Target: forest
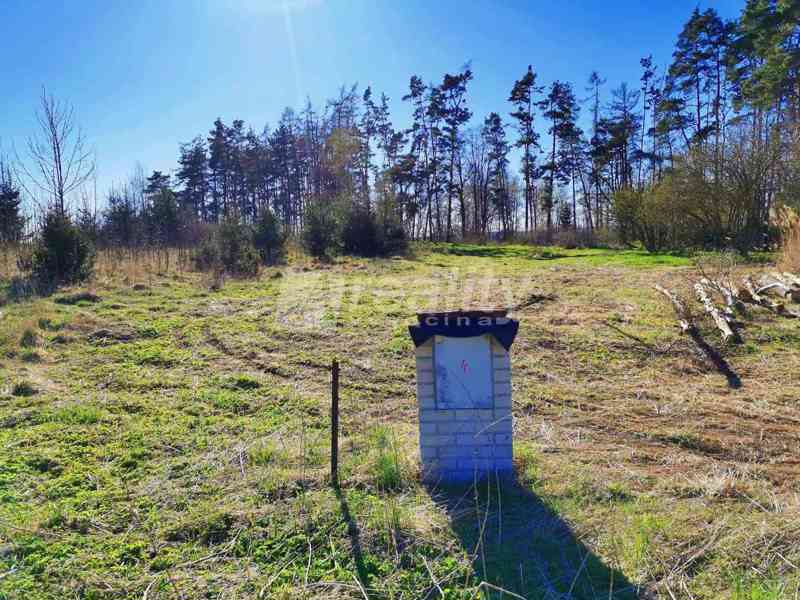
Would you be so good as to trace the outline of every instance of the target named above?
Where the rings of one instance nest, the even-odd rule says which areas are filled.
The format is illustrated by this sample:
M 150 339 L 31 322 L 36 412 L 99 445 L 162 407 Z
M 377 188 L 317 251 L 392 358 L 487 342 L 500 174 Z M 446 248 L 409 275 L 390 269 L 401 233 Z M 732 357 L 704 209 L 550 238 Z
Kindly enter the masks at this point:
M 6 157 L 0 166 L 0 242 L 33 247 L 21 253 L 20 265 L 34 268 L 36 248 L 56 221 L 81 237 L 89 248 L 199 248 L 227 227 L 227 239 L 237 239 L 235 252 L 275 254 L 286 238 L 299 238 L 310 253 L 320 256 L 341 251 L 366 255 L 396 252 L 409 240 L 508 240 L 573 245 L 640 245 L 651 251 L 732 248 L 742 252 L 773 247 L 779 236 L 776 216 L 800 201 L 800 4 L 788 1 L 748 0 L 738 20 L 725 21 L 712 9 L 693 11 L 677 38 L 670 64 L 657 65 L 651 55 L 640 58 L 641 80 L 612 87 L 598 70 L 589 74 L 586 82 L 540 82 L 535 66 L 521 67 L 519 80 L 509 82 L 507 98 L 497 98 L 497 112 L 478 116 L 470 109 L 469 90 L 475 76 L 469 64 L 433 83 L 412 74 L 403 102 L 412 107 L 412 122 L 403 126 L 391 120 L 389 97 L 369 87 L 343 86 L 325 105 L 286 109 L 273 127 L 217 119 L 208 132 L 180 145 L 175 173 L 157 170 L 148 176 L 140 169 L 100 200 L 89 191 L 95 161 L 69 105 L 43 91 L 37 115 L 41 129 L 15 157 Z

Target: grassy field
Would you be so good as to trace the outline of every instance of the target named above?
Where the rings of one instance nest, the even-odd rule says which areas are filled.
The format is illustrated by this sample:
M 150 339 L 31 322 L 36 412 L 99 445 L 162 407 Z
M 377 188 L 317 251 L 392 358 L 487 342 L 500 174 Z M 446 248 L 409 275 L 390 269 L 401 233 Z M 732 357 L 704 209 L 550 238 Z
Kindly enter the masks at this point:
M 370 260 L 343 258 L 321 266 L 299 256 L 253 281 L 226 280 L 220 288 L 199 274 L 171 269 L 159 274 L 124 262 L 103 265 L 91 286 L 0 306 L 0 599 L 173 599 L 316 598 L 423 599 L 514 598 L 723 598 L 757 600 L 798 597 L 800 570 L 800 323 L 755 311 L 745 325 L 744 343 L 723 353 L 743 384 L 736 390 L 681 335 L 670 306 L 652 289 L 655 282 L 682 289 L 695 270 L 690 258 L 630 251 L 429 244 L 405 258 Z M 522 327 L 512 350 L 517 482 L 490 481 L 462 489 L 430 488 L 419 483 L 413 350 L 406 330 L 418 309 L 452 309 L 478 306 L 511 306 Z M 341 486 L 335 490 L 327 481 L 329 370 L 332 358 L 342 361 Z M 704 323 L 706 340 L 718 346 L 718 336 Z

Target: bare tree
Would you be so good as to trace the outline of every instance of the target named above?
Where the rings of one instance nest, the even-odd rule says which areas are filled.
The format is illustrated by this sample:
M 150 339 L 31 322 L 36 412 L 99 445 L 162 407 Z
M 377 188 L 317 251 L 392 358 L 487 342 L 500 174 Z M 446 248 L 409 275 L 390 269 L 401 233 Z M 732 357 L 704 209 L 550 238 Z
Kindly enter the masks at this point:
M 69 194 L 77 190 L 93 175 L 95 167 L 93 150 L 88 146 L 80 128 L 75 122 L 73 106 L 56 100 L 43 86 L 39 109 L 35 112 L 39 128 L 39 134 L 27 138 L 27 147 L 28 161 L 18 160 L 21 171 L 34 189 L 25 189 L 32 198 L 35 190 L 45 194 L 52 205 L 63 215 L 66 211 L 66 199 Z

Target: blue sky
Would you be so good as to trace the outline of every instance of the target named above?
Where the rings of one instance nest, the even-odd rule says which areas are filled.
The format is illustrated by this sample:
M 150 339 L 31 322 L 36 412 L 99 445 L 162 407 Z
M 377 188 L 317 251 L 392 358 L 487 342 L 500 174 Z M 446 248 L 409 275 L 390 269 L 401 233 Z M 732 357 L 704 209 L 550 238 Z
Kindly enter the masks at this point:
M 0 143 L 6 154 L 24 147 L 25 136 L 34 130 L 34 111 L 42 85 L 59 98 L 70 101 L 88 139 L 96 149 L 99 193 L 127 177 L 138 161 L 146 171 L 175 169 L 179 144 L 208 131 L 218 115 L 228 122 L 239 117 L 257 129 L 276 122 L 285 106 L 299 107 L 307 96 L 317 105 L 334 96 L 342 84 L 368 85 L 390 97 L 395 124 L 405 126 L 410 112 L 401 100 L 413 73 L 433 82 L 471 60 L 475 77 L 468 92 L 475 126 L 492 110 L 508 118 L 508 91 L 531 63 L 545 85 L 555 79 L 571 81 L 580 97 L 589 74 L 595 68 L 607 79 L 606 94 L 623 80 L 638 85 L 640 58 L 650 53 L 661 68 L 668 63 L 677 34 L 695 6 L 715 8 L 725 19 L 738 16 L 744 0 L 513 1 L 331 0 L 0 0 Z

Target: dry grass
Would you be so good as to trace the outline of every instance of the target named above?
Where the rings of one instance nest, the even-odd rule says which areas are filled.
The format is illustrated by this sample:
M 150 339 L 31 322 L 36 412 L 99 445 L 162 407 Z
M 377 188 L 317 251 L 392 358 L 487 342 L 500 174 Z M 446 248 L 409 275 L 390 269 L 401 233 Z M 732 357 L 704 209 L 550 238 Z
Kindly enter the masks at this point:
M 797 274 L 800 274 L 800 215 L 789 208 L 783 207 L 780 212 L 778 222 L 782 235 L 782 243 L 779 261 L 779 266 L 782 270 Z
M 166 248 L 153 250 L 137 249 L 103 249 L 98 252 L 95 264 L 95 280 L 102 284 L 114 284 L 133 285 L 137 283 L 151 285 L 156 277 L 162 277 L 174 274 L 186 273 L 192 270 L 190 250 L 174 248 Z
M 18 250 L 15 246 L 0 245 L 0 281 L 5 280 L 9 280 L 13 277 L 20 275 L 17 263 Z

